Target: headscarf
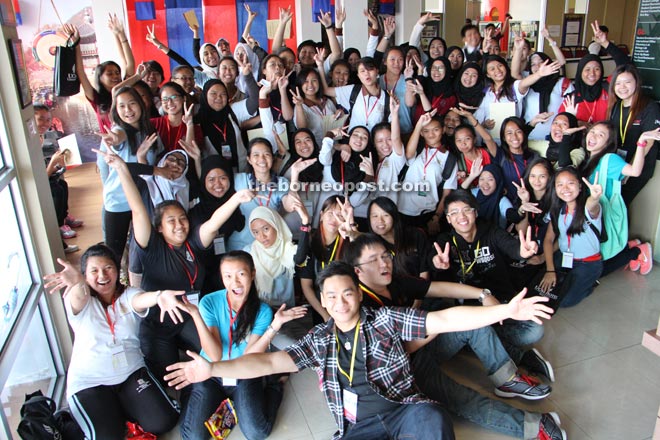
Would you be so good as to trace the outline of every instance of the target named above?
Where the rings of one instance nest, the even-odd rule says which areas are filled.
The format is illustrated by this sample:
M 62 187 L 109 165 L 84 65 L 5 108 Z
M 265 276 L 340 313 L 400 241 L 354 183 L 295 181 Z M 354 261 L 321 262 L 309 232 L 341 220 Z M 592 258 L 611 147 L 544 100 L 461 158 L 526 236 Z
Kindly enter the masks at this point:
M 463 58 L 464 65 L 466 61 L 465 56 L 465 55 L 462 48 L 457 46 L 451 46 L 446 49 L 445 53 L 445 57 L 449 59 L 449 55 L 455 50 L 458 50 L 461 54 Z M 451 73 L 450 77 L 455 77 L 455 76 L 460 68 L 456 70 L 451 69 L 450 71 Z
M 432 43 L 436 40 L 438 40 L 442 42 L 444 49 L 445 47 L 445 52 L 443 56 L 446 58 L 447 54 L 447 44 L 445 40 L 443 38 L 439 37 L 434 37 L 428 42 L 428 47 L 430 47 Z M 427 48 L 426 54 L 430 62 L 431 61 L 433 60 L 430 54 L 430 50 L 428 49 Z M 446 74 L 449 74 L 451 70 L 452 69 L 448 69 Z
M 219 65 L 221 56 L 220 52 L 215 45 L 209 43 L 205 43 L 200 46 L 199 53 L 200 64 L 204 73 L 210 78 L 217 79 L 219 76 Z M 204 62 L 204 55 L 203 57 L 204 50 L 208 45 L 218 52 L 218 65 L 214 67 L 210 66 Z
M 459 103 L 463 103 L 473 107 L 479 107 L 484 97 L 484 78 L 483 71 L 477 63 L 473 62 L 468 62 L 461 67 L 456 75 L 455 82 L 456 80 L 456 91 Z M 478 79 L 475 85 L 469 88 L 462 85 L 461 80 L 462 74 L 468 69 L 474 69 L 478 75 Z
M 190 217 L 195 225 L 201 224 L 210 219 L 214 212 L 231 198 L 235 194 L 233 169 L 230 162 L 218 155 L 211 155 L 202 161 L 202 168 L 200 181 L 201 185 L 200 196 L 200 202 L 190 211 Z M 213 169 L 222 169 L 226 174 L 230 185 L 227 191 L 222 197 L 218 198 L 207 191 L 205 183 L 206 177 Z M 227 236 L 235 231 L 242 230 L 245 223 L 245 219 L 240 209 L 236 209 L 230 217 L 220 228 L 218 232 Z
M 295 270 L 294 258 L 297 251 L 297 245 L 293 244 L 291 232 L 282 217 L 276 211 L 264 206 L 258 206 L 250 213 L 249 224 L 258 219 L 265 221 L 277 231 L 277 237 L 272 247 L 266 248 L 256 240 L 251 244 L 249 252 L 252 256 L 255 264 L 256 274 L 256 284 L 260 299 L 267 303 L 272 296 L 274 279 L 284 272 L 288 278 L 293 278 Z
M 434 60 L 428 60 L 426 67 L 428 73 L 428 77 L 417 77 L 422 80 L 424 91 L 427 96 L 431 101 L 436 97 L 442 96 L 447 97 L 451 96 L 455 93 L 453 80 L 451 76 L 451 64 L 446 57 L 439 57 Z M 431 74 L 431 70 L 432 66 L 436 61 L 440 61 L 445 67 L 445 74 L 443 79 L 437 82 L 433 81 Z
M 238 166 L 237 142 L 236 135 L 232 121 L 238 125 L 236 118 L 229 103 L 229 97 L 224 108 L 218 111 L 215 110 L 209 105 L 207 97 L 209 90 L 215 85 L 221 84 L 226 91 L 226 86 L 218 79 L 213 79 L 207 81 L 204 85 L 202 93 L 200 97 L 200 106 L 197 115 L 197 120 L 201 127 L 203 133 L 209 140 L 214 147 L 218 154 L 222 154 L 221 147 L 226 144 L 230 146 L 234 160 L 231 166 Z
M 553 162 L 559 161 L 559 150 L 560 144 L 564 143 L 563 140 L 559 142 L 554 141 L 551 135 L 549 135 L 549 141 L 548 148 L 546 152 L 546 158 Z M 579 148 L 581 144 L 582 132 L 577 132 L 570 135 L 567 141 L 571 151 L 576 148 Z M 569 124 L 569 128 L 574 128 L 578 126 L 578 120 L 574 114 L 566 112 L 561 112 L 555 116 L 555 119 L 560 116 L 565 116 L 568 120 Z
M 560 76 L 559 71 L 551 75 L 543 77 L 531 86 L 532 89 L 539 94 L 539 112 L 547 112 L 552 92 Z M 540 57 L 543 62 L 548 61 L 552 61 L 548 55 L 542 52 L 535 52 L 530 57 L 530 66 L 531 64 L 531 58 L 535 56 Z
M 189 159 L 187 154 L 184 150 L 178 149 L 166 153 L 160 160 L 157 165 L 159 167 L 164 167 L 168 156 L 177 153 L 183 155 L 186 162 L 185 168 L 182 173 L 178 178 L 171 180 L 161 176 L 153 175 L 143 177 L 147 185 L 153 206 L 156 206 L 163 201 L 176 200 L 182 205 L 187 212 L 190 203 L 189 198 L 189 183 L 186 177 Z
M 333 154 L 331 168 L 331 175 L 336 182 L 345 183 L 356 183 L 364 181 L 365 173 L 358 168 L 360 164 L 363 156 L 368 156 L 371 148 L 371 138 L 369 138 L 368 146 L 360 152 L 351 151 L 351 156 L 348 162 L 343 162 L 341 158 L 341 151 L 337 151 Z M 370 133 L 370 131 L 364 126 L 354 126 L 349 133 L 349 138 L 357 128 L 361 128 Z
M 601 95 L 603 88 L 603 77 L 592 86 L 585 84 L 582 79 L 582 72 L 587 63 L 594 61 L 598 63 L 601 69 L 601 72 L 604 72 L 602 61 L 599 56 L 591 54 L 587 54 L 579 61 L 574 82 L 576 94 L 575 99 L 576 104 L 583 101 L 590 102 L 596 101 Z
M 295 144 L 295 138 L 298 133 L 303 132 L 307 134 L 311 137 L 314 147 L 312 154 L 307 158 L 305 160 L 316 158 L 316 162 L 299 173 L 299 181 L 307 183 L 312 182 L 321 182 L 323 175 L 323 165 L 318 161 L 319 153 L 319 148 L 314 135 L 308 128 L 299 128 L 294 134 L 292 138 Z M 284 175 L 284 174 L 297 160 L 301 158 L 296 151 L 295 146 L 290 149 L 290 158 L 282 168 L 280 174 Z
M 500 215 L 499 204 L 504 192 L 504 180 L 503 173 L 499 165 L 493 163 L 484 166 L 482 172 L 490 172 L 494 177 L 496 184 L 496 189 L 491 195 L 485 196 L 479 188 L 476 196 L 479 206 L 478 213 L 479 217 L 484 218 L 496 225 L 499 225 L 499 219 Z
M 260 68 L 260 61 L 257 55 L 248 44 L 238 42 L 234 50 L 234 59 L 238 61 L 238 54 L 241 49 L 245 51 L 247 58 L 247 62 L 251 64 L 252 68 L 252 74 L 256 82 L 259 80 Z M 243 92 L 246 93 L 248 92 L 248 88 L 246 84 L 242 74 L 239 69 L 238 75 L 236 79 L 236 87 Z

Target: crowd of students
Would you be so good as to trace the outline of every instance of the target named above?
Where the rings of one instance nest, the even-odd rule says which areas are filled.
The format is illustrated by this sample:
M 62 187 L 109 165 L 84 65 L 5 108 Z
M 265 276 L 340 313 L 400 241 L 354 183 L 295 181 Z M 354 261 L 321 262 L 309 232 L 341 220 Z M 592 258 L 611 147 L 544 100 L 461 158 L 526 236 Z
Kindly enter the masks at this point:
M 249 439 L 267 438 L 273 427 L 287 373 L 313 367 L 338 428 L 335 438 L 454 438 L 448 411 L 487 428 L 519 438 L 566 439 L 557 414 L 526 412 L 457 383 L 441 373 L 441 364 L 467 345 L 484 365 L 497 397 L 537 400 L 549 396 L 555 376 L 551 365 L 533 345 L 543 337 L 542 321 L 559 308 L 573 306 L 592 293 L 603 276 L 623 267 L 646 274 L 652 269 L 651 245 L 627 237 L 627 208 L 654 173 L 660 134 L 660 106 L 643 94 L 639 72 L 594 22 L 594 39 L 618 65 L 610 78 L 605 78 L 601 58 L 589 55 L 580 60 L 575 81 L 560 76 L 564 58 L 545 28 L 541 32 L 557 58 L 530 51 L 530 42 L 515 34 L 510 63 L 499 54 L 498 35 L 490 28 L 482 38 L 476 25 L 466 24 L 460 33 L 465 47 L 448 46 L 442 38 L 434 38 L 425 52 L 419 45 L 421 31 L 432 15 L 421 16 L 407 44 L 393 45 L 394 17 L 379 18 L 366 10 L 370 31 L 366 54 L 343 46 L 344 9 L 319 17 L 329 45 L 304 40 L 295 50 L 282 46 L 284 28 L 294 15 L 283 9 L 270 54 L 249 33 L 255 15 L 246 3 L 248 18 L 242 40 L 232 52 L 226 40 L 203 44 L 192 27 L 192 44 L 199 57 L 192 63 L 161 43 L 151 29 L 145 39 L 180 64 L 166 83 L 161 65 L 151 60 L 136 65 L 121 23 L 113 16 L 109 23 L 121 52 L 121 64 L 108 61 L 96 67 L 96 85 L 85 78 L 80 49 L 76 51 L 82 89 L 97 115 L 101 133 L 97 161 L 103 186 L 104 245 L 93 246 L 83 254 L 81 273 L 62 260 L 64 271 L 47 276 L 49 290 L 63 290 L 67 313 L 76 335 L 67 392 L 72 412 L 88 438 L 117 439 L 127 419 L 158 435 L 172 429 L 179 419 L 182 439 L 206 438 L 205 422 L 225 397 L 233 398 L 242 432 Z M 120 282 L 120 261 L 128 242 L 129 287 Z M 496 106 L 511 110 L 498 130 L 490 116 Z M 182 390 L 176 402 L 164 392 L 167 386 Z M 76 45 L 79 38 L 75 26 L 64 26 Z M 193 361 L 179 362 L 183 350 Z

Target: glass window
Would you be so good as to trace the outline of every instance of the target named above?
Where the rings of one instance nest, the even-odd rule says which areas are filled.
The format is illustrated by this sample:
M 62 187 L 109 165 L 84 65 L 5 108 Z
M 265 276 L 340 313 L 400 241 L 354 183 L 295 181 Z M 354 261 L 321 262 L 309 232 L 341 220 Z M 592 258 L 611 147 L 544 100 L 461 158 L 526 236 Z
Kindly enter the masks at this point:
M 0 347 L 4 348 L 8 336 L 15 322 L 17 315 L 33 283 L 33 278 L 31 274 L 15 209 L 10 187 L 5 187 L 0 192 L 0 209 L 3 219 L 3 244 L 0 248 Z

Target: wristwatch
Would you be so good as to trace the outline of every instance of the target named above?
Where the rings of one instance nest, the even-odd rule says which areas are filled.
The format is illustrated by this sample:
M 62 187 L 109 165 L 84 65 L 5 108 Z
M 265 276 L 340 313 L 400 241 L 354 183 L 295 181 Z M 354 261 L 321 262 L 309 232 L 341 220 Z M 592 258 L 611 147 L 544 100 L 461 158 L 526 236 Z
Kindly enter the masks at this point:
M 483 289 L 478 299 L 482 305 L 485 299 L 485 298 L 493 295 L 491 291 L 488 289 Z

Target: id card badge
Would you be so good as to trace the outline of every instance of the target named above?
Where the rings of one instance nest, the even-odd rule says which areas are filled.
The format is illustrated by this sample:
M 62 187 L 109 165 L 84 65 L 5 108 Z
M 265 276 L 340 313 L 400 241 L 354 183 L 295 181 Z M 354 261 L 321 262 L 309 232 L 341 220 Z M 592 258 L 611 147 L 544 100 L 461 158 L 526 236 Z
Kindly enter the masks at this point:
M 224 386 L 237 386 L 237 379 L 235 378 L 227 378 L 223 377 L 222 380 L 223 387 Z
M 563 253 L 562 254 L 562 267 L 572 269 L 573 267 L 574 254 L 571 252 L 565 252 Z
M 186 298 L 190 304 L 197 306 L 199 302 L 199 299 L 200 291 L 197 290 L 193 291 L 186 292 Z
M 623 149 L 619 148 L 616 150 L 616 154 L 621 157 L 621 158 L 625 160 L 627 156 L 627 151 Z
M 128 367 L 128 364 L 125 351 L 122 342 L 116 342 L 114 343 L 110 343 L 109 346 L 112 357 L 112 363 L 114 371 L 119 371 L 124 369 Z
M 222 157 L 228 160 L 231 160 L 232 158 L 231 146 L 229 145 L 225 144 L 221 146 L 221 153 Z
M 357 422 L 357 411 L 358 397 L 356 393 L 349 389 L 342 389 L 343 397 L 344 416 L 347 421 L 353 424 Z
M 213 240 L 214 252 L 216 256 L 226 253 L 224 237 L 224 235 L 220 234 Z
M 428 193 L 427 194 L 427 189 L 429 189 L 429 182 L 424 179 L 422 180 L 421 180 L 418 192 L 417 191 L 418 196 L 422 197 L 426 197 Z

